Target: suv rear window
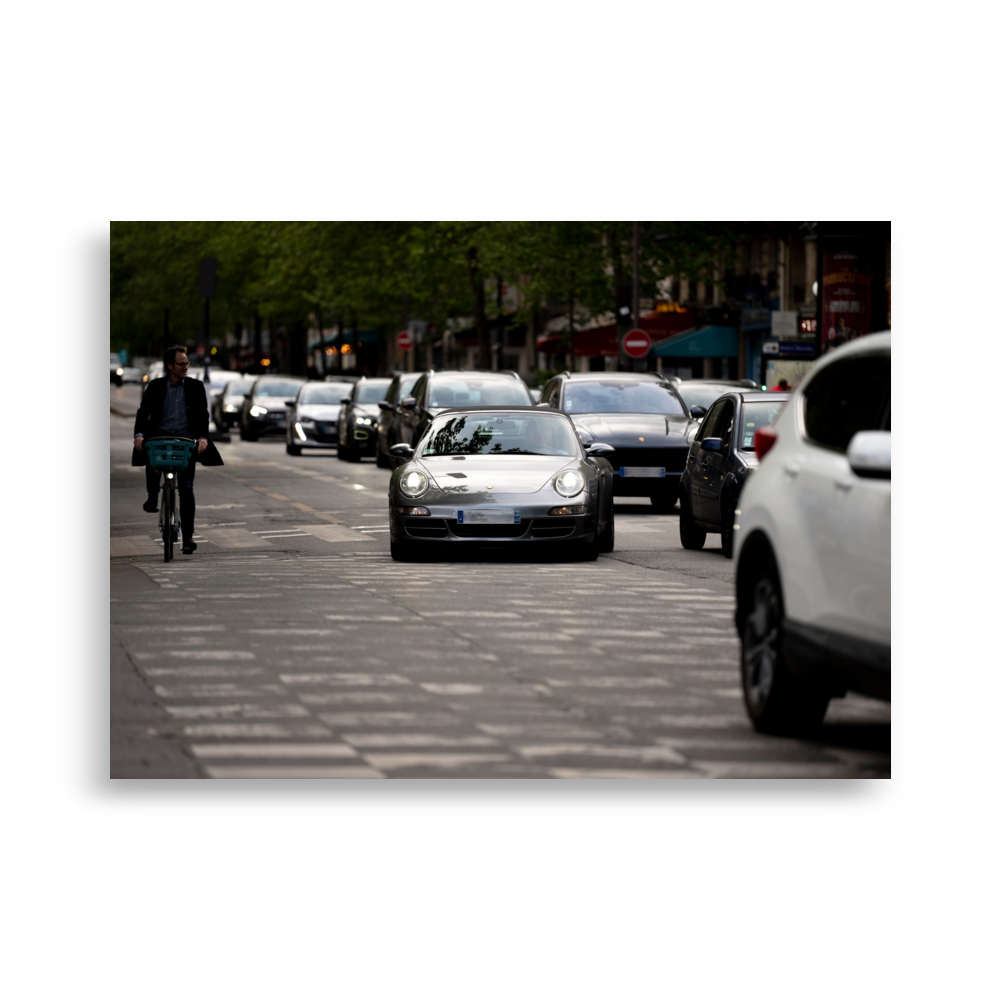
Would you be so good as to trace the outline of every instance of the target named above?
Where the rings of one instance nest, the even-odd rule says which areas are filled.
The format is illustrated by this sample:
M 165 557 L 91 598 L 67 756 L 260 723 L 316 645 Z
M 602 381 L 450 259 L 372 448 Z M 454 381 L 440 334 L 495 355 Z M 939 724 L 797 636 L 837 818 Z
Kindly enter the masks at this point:
M 850 357 L 834 362 L 816 374 L 805 390 L 805 427 L 808 438 L 818 444 L 844 452 L 856 431 L 880 429 L 889 404 L 891 375 L 891 356 L 887 353 L 883 354 Z

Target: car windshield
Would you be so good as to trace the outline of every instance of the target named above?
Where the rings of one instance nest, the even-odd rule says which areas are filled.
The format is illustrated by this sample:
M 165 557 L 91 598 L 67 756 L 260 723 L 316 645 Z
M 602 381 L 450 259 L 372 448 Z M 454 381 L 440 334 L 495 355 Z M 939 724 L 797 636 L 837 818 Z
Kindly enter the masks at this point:
M 772 424 L 784 406 L 787 399 L 756 402 L 745 402 L 743 408 L 739 443 L 740 450 L 748 451 L 753 450 L 753 440 L 755 432 L 760 428 Z
M 527 413 L 489 415 L 481 414 L 440 417 L 434 421 L 423 445 L 420 456 L 471 455 L 499 455 L 503 454 L 569 456 L 578 455 L 579 449 L 575 433 L 569 422 L 563 418 Z
M 245 381 L 233 381 L 228 383 L 224 390 L 227 397 L 238 396 L 245 396 L 249 391 L 253 382 Z
M 397 400 L 401 400 L 410 396 L 413 387 L 420 377 L 420 374 L 413 374 L 400 379 L 399 388 L 397 395 Z
M 525 384 L 518 379 L 504 377 L 491 379 L 471 377 L 463 377 L 433 378 L 429 389 L 427 406 L 434 408 L 442 408 L 484 405 L 488 406 L 533 405 Z
M 254 395 L 260 397 L 292 397 L 296 395 L 301 385 L 301 382 L 286 382 L 277 381 L 273 382 L 259 383 Z
M 350 393 L 351 389 L 350 385 L 331 383 L 324 383 L 303 389 L 299 398 L 299 405 L 318 404 L 339 405 L 342 398 Z
M 564 391 L 564 409 L 570 413 L 640 413 L 661 414 L 682 418 L 686 416 L 683 405 L 666 382 L 617 379 L 607 380 L 567 381 Z
M 676 386 L 677 391 L 689 408 L 698 405 L 708 408 L 723 394 L 733 391 L 736 387 L 729 385 L 688 383 L 682 383 Z
M 389 386 L 391 383 L 390 379 L 375 381 L 375 380 L 359 383 L 357 395 L 355 402 L 362 403 L 376 403 L 384 399 Z

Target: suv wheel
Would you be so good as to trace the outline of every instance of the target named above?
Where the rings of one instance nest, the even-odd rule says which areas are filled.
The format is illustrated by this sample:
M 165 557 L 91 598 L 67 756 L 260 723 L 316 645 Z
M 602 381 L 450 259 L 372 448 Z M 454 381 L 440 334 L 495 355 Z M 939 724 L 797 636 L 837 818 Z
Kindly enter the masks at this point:
M 722 550 L 725 558 L 732 559 L 733 555 L 735 511 L 731 502 L 723 500 L 721 512 L 721 534 Z
M 683 548 L 691 550 L 701 550 L 705 544 L 707 532 L 696 525 L 691 515 L 689 505 L 682 493 L 681 500 L 679 526 L 680 538 Z
M 777 571 L 772 561 L 768 559 L 754 571 L 750 588 L 750 604 L 742 634 L 741 673 L 745 707 L 757 731 L 778 734 L 809 732 L 821 724 L 829 703 L 829 696 L 791 675 L 785 662 L 783 646 L 783 607 Z

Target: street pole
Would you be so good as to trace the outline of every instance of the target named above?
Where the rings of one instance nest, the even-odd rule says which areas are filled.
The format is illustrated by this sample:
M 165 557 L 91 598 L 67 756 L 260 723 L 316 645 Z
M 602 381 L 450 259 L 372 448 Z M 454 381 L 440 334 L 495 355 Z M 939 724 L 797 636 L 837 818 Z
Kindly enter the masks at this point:
M 640 315 L 639 311 L 640 293 L 639 267 L 640 261 L 640 222 L 633 222 L 633 279 L 632 302 L 632 329 L 640 329 Z M 631 364 L 631 370 L 635 372 L 637 365 L 633 358 Z
M 203 257 L 200 261 L 200 290 L 204 300 L 203 321 L 202 329 L 203 373 L 204 382 L 208 386 L 210 375 L 209 369 L 210 365 L 209 343 L 210 335 L 210 300 L 216 295 L 216 259 L 212 257 Z

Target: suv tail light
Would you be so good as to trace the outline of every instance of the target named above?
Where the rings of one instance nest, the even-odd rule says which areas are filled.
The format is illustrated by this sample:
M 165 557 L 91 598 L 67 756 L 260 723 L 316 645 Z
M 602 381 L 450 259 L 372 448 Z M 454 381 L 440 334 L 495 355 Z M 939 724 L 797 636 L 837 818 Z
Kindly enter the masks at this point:
M 755 433 L 753 441 L 754 450 L 759 460 L 763 460 L 764 457 L 777 441 L 777 435 L 771 426 L 766 426 L 758 429 Z

